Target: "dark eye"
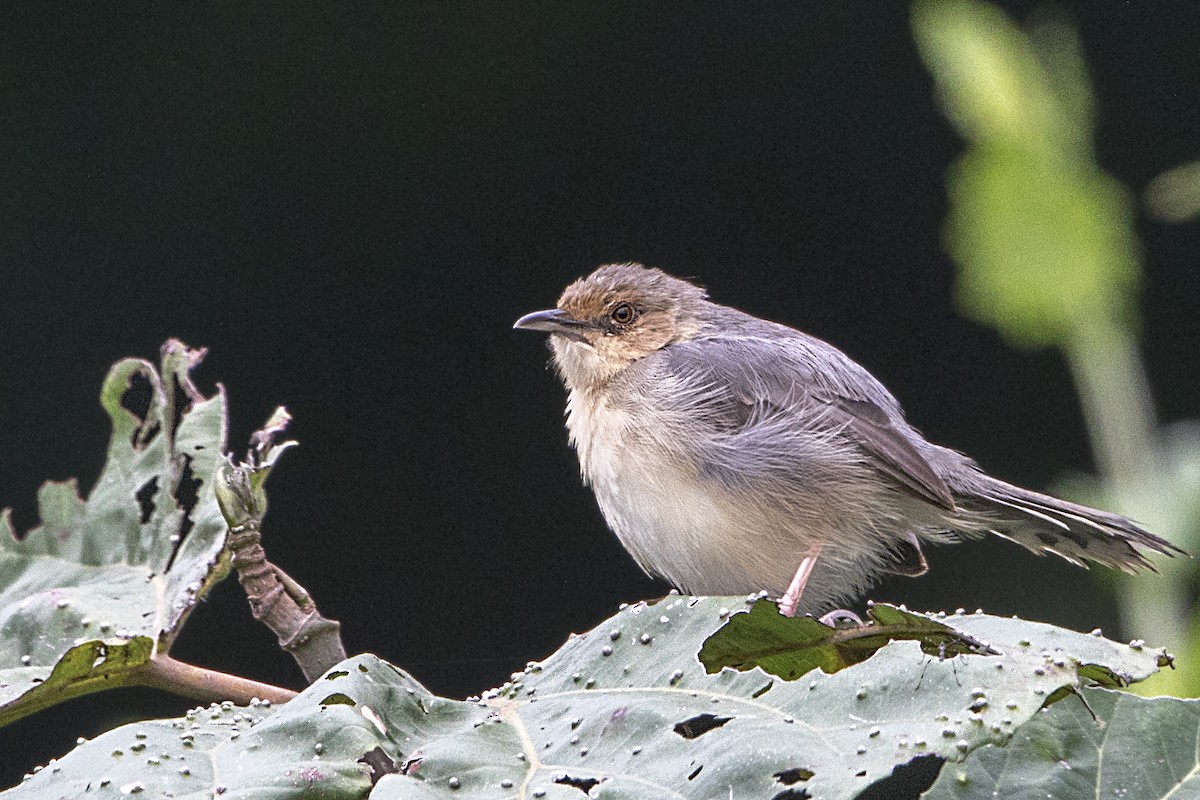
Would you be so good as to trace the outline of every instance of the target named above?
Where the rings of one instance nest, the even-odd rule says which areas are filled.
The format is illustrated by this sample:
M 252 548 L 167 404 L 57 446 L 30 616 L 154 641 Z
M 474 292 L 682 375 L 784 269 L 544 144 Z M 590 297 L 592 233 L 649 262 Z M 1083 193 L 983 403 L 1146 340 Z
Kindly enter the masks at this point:
M 610 317 L 613 322 L 624 325 L 632 322 L 636 316 L 636 311 L 633 305 L 629 303 L 620 303 L 611 310 Z

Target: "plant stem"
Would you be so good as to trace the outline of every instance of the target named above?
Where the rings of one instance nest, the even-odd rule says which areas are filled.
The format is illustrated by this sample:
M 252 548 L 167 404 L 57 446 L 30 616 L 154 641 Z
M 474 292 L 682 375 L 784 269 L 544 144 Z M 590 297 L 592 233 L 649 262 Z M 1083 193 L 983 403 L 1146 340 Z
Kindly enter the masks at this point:
M 233 554 L 232 561 L 246 594 L 254 617 L 265 624 L 277 635 L 280 646 L 292 655 L 310 683 L 344 659 L 346 655 L 340 635 L 340 623 L 322 616 L 307 591 L 280 569 L 266 559 L 257 522 L 249 519 L 245 524 L 230 528 L 229 547 Z
M 1074 327 L 1075 338 L 1063 349 L 1073 374 L 1084 413 L 1099 474 L 1109 488 L 1121 511 L 1173 542 L 1179 540 L 1178 504 L 1157 453 L 1157 424 L 1151 393 L 1134 334 L 1119 322 L 1116 313 L 1095 314 Z M 1124 629 L 1159 645 L 1183 646 L 1189 639 L 1187 600 L 1183 575 L 1184 563 L 1160 563 L 1164 581 L 1152 588 L 1125 579 L 1117 583 Z M 1183 682 L 1183 676 L 1173 675 L 1166 679 L 1173 684 Z M 1173 691 L 1159 682 L 1154 686 L 1157 691 Z
M 286 702 L 298 694 L 291 690 L 230 674 L 185 663 L 168 656 L 160 654 L 131 672 L 129 683 L 156 688 L 201 702 L 218 702 L 228 700 L 238 705 L 247 705 L 255 699 L 279 703 Z

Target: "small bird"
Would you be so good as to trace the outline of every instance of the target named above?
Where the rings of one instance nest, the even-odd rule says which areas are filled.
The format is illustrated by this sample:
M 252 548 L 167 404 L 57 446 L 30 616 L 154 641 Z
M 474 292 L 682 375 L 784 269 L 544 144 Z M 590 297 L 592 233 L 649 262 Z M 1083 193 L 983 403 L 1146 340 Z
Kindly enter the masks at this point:
M 1038 553 L 1050 552 L 1083 567 L 1085 560 L 1130 572 L 1152 567 L 1141 551 L 1183 552 L 1126 518 L 1014 486 L 986 475 L 970 457 L 929 442 L 907 422 L 898 401 L 865 369 L 830 344 L 799 331 L 709 301 L 702 287 L 636 263 L 607 264 L 567 287 L 555 308 L 522 316 L 513 327 L 549 333 L 554 364 L 567 389 L 566 424 L 586 483 L 591 486 L 608 525 L 642 568 L 689 594 L 725 595 L 766 591 L 779 599 L 783 614 L 816 613 L 863 594 L 883 573 L 917 576 L 928 571 L 921 545 L 996 534 Z

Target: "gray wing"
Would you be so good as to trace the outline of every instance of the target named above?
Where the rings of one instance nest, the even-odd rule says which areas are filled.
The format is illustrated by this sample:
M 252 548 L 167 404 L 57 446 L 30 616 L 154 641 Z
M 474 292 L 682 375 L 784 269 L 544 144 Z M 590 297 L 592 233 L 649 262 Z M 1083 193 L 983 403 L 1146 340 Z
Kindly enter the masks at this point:
M 949 488 L 913 440 L 919 435 L 905 422 L 899 404 L 875 378 L 837 349 L 815 338 L 805 336 L 769 341 L 754 338 L 702 339 L 671 346 L 660 352 L 666 370 L 686 385 L 705 387 L 694 396 L 706 421 L 733 431 L 769 422 L 777 425 L 793 419 L 796 425 L 811 425 L 812 417 L 819 415 L 825 426 L 857 445 L 865 453 L 867 463 L 898 488 L 944 509 L 953 510 L 956 504 Z

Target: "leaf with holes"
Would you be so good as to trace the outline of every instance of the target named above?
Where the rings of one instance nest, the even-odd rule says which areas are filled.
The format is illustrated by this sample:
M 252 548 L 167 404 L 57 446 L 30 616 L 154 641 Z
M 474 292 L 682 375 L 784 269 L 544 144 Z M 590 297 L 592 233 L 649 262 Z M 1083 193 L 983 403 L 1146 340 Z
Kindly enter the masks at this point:
M 341 775 L 343 794 L 324 784 L 328 797 L 359 796 L 375 781 L 372 798 L 503 800 L 510 798 L 714 798 L 727 796 L 777 798 L 851 798 L 920 755 L 960 761 L 979 748 L 1008 742 L 1059 691 L 1080 686 L 1079 661 L 1059 656 L 1056 644 L 995 647 L 996 655 L 929 656 L 915 640 L 887 643 L 866 660 L 831 674 L 816 670 L 793 682 L 756 670 L 707 672 L 696 656 L 703 642 L 728 619 L 732 599 L 670 597 L 657 603 L 632 605 L 589 633 L 571 638 L 558 652 L 514 675 L 512 681 L 475 702 L 436 698 L 407 674 L 368 655 L 348 659 L 230 747 L 212 753 L 212 768 L 227 797 L 300 797 L 315 788 L 300 775 Z M 113 746 L 96 742 L 81 747 L 97 754 L 74 761 L 79 751 L 37 774 L 12 796 L 76 796 Z M 1108 657 L 1096 650 L 1100 663 L 1134 677 L 1154 671 L 1155 654 L 1108 642 Z M 120 773 L 120 779 L 179 796 L 195 790 L 181 778 L 165 776 L 155 763 Z M 1065 632 L 1059 643 L 1096 637 Z M 1029 636 L 1053 629 L 1029 625 Z
M 924 796 L 925 800 L 966 800 L 1001 797 L 1095 797 L 1152 800 L 1200 796 L 1200 701 L 1164 697 L 1147 698 L 1101 689 L 1084 689 L 1080 697 L 1068 699 L 1035 716 L 1006 746 L 985 746 L 961 764 L 950 765 Z
M 991 649 L 975 638 L 927 616 L 913 613 L 889 605 L 875 604 L 868 610 L 868 625 L 833 628 L 812 617 L 788 618 L 779 613 L 777 604 L 764 599 L 756 602 L 747 614 L 735 614 L 729 622 L 705 641 L 698 657 L 710 673 L 728 667 L 744 671 L 757 667 L 787 680 L 793 680 L 816 668 L 832 673 L 865 660 L 892 640 L 917 640 L 926 653 L 943 657 L 971 653 L 990 653 Z
M 863 627 L 831 628 L 810 617 L 790 618 L 780 615 L 774 602 L 759 599 L 746 614 L 737 614 L 705 641 L 698 657 L 711 673 L 727 667 L 745 671 L 756 667 L 791 681 L 818 667 L 829 674 L 865 660 L 890 641 L 917 640 L 925 653 L 942 658 L 970 653 L 983 654 L 1033 652 L 1061 667 L 1069 660 L 1085 681 L 1114 689 L 1131 684 L 1172 663 L 1165 651 L 1145 652 L 1144 644 L 1134 642 L 1130 647 L 1101 637 L 1098 631 L 1087 635 L 1046 624 L 980 614 L 924 615 L 885 604 L 873 604 L 868 613 L 869 623 Z
M 383 727 L 388 707 L 411 681 L 398 674 L 394 668 L 370 656 L 360 656 L 345 662 L 296 698 L 279 708 L 263 704 L 240 708 L 227 703 L 192 710 L 185 718 L 135 723 L 117 728 L 85 743 L 1 796 L 6 799 L 75 797 L 99 793 L 182 798 L 284 798 L 289 797 L 362 798 L 370 788 L 372 771 L 381 772 L 396 768 L 387 751 L 396 752 Z M 338 688 L 353 683 L 353 700 Z
M 121 683 L 156 650 L 168 648 L 197 600 L 229 570 L 223 555 L 226 529 L 215 500 L 210 479 L 219 463 L 225 442 L 225 399 L 222 391 L 206 399 L 187 376 L 204 354 L 173 340 L 163 346 L 161 373 L 146 360 L 126 359 L 113 366 L 104 383 L 100 399 L 113 424 L 106 463 L 86 502 L 80 498 L 75 481 L 45 483 L 37 496 L 42 523 L 17 540 L 8 510 L 0 514 L 0 725 L 62 700 Z

